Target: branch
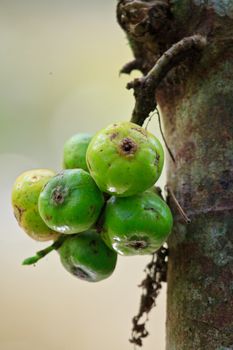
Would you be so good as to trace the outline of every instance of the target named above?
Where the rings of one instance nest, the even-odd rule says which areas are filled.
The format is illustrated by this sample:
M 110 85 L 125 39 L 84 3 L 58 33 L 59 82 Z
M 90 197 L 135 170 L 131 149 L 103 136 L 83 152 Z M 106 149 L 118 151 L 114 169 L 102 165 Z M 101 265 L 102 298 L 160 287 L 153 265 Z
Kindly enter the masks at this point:
M 142 60 L 138 59 L 135 59 L 127 63 L 121 68 L 120 73 L 121 74 L 129 74 L 134 70 L 138 70 L 142 72 L 143 72 L 142 64 Z
M 193 50 L 202 50 L 206 46 L 207 42 L 206 38 L 200 35 L 194 35 L 189 37 L 184 38 L 175 44 L 162 55 L 158 60 L 154 66 L 147 74 L 147 75 L 128 83 L 127 88 L 130 89 L 134 89 L 134 94 L 136 101 L 132 116 L 131 121 L 140 125 L 142 125 L 144 121 L 149 115 L 156 107 L 155 93 L 158 86 L 165 77 L 169 71 L 187 57 L 189 52 Z

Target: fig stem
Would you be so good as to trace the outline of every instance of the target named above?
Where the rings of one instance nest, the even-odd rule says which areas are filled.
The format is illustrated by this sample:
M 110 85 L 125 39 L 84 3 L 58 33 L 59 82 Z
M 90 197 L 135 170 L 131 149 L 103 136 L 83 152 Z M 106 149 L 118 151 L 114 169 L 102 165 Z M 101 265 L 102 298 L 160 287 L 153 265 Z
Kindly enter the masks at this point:
M 31 265 L 35 264 L 41 259 L 54 250 L 55 250 L 59 249 L 65 240 L 67 239 L 68 235 L 61 235 L 54 243 L 44 249 L 37 252 L 36 253 L 34 256 L 27 258 L 24 261 L 23 259 L 22 265 Z

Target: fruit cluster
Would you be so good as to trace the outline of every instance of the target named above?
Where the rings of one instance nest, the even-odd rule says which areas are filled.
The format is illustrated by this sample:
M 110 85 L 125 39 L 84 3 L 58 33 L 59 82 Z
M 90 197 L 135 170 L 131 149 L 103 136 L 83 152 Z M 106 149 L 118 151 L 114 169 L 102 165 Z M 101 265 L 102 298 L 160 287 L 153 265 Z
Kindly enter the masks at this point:
M 69 139 L 64 146 L 63 163 L 64 170 L 57 174 L 50 170 L 44 169 L 38 169 L 25 172 L 17 178 L 13 188 L 12 201 L 15 216 L 19 224 L 31 238 L 41 241 L 54 240 L 52 246 L 39 253 L 39 258 L 55 248 L 59 253 L 62 264 L 72 274 L 82 279 L 93 282 L 101 280 L 111 275 L 115 268 L 117 259 L 117 253 L 123 255 L 150 254 L 160 248 L 171 231 L 173 221 L 171 212 L 154 185 L 161 174 L 164 161 L 163 149 L 158 139 L 142 127 L 129 122 L 121 122 L 110 125 L 93 136 L 86 134 L 78 134 Z M 35 260 L 29 258 L 25 263 L 29 264 Z

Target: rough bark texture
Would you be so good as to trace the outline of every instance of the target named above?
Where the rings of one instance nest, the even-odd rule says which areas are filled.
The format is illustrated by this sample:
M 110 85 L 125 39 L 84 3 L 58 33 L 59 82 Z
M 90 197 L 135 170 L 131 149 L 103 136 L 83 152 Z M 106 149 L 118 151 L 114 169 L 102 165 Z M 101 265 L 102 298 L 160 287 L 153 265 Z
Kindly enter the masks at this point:
M 175 157 L 175 163 L 169 159 L 167 172 L 169 184 L 183 208 L 192 220 L 188 225 L 183 222 L 171 198 L 169 199 L 175 216 L 174 230 L 169 239 L 167 322 L 167 350 L 223 350 L 233 349 L 233 0 L 209 2 L 181 0 L 170 3 L 163 1 L 149 1 L 121 0 L 118 4 L 118 21 L 127 34 L 137 61 L 122 68 L 127 73 L 136 68 L 147 74 L 161 55 L 175 43 L 185 37 L 195 34 L 203 34 L 207 39 L 207 46 L 202 53 L 189 53 L 184 61 L 171 70 L 156 90 L 156 99 L 162 114 L 166 139 Z

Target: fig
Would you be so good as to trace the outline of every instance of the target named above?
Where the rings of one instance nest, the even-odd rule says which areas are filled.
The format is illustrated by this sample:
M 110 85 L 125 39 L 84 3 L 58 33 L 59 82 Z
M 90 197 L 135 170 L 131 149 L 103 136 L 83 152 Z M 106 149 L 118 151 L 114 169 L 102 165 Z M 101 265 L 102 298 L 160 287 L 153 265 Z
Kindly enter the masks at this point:
M 135 195 L 130 197 L 122 198 L 114 196 L 110 198 L 107 204 L 104 215 L 104 221 L 102 233 L 102 237 L 106 244 L 114 249 L 118 253 L 122 255 L 139 255 L 150 254 L 159 249 L 166 240 L 172 228 L 173 222 L 173 218 L 170 209 L 164 200 L 152 190 L 148 190 L 143 193 Z
M 40 241 L 44 241 L 56 239 L 60 235 L 56 232 L 55 232 L 48 227 L 41 218 L 38 209 L 38 201 L 39 195 L 42 189 L 45 185 L 55 174 L 52 170 L 44 169 L 32 169 L 34 170 L 27 171 L 21 174 L 16 180 L 13 187 L 12 194 L 12 204 L 15 216 L 20 226 L 29 236 L 35 240 Z
M 102 240 L 99 234 L 92 230 L 90 230 L 76 235 L 72 235 L 67 238 L 60 248 L 59 251 L 61 261 L 66 270 L 72 274 L 80 279 L 91 282 L 96 282 L 105 279 L 110 276 L 113 272 L 115 268 L 117 260 L 117 254 L 107 246 Z
M 120 122 L 111 125 L 97 133 L 92 139 L 87 150 L 87 164 L 91 175 L 101 190 L 110 194 L 123 197 L 130 196 L 144 191 L 151 187 L 158 179 L 162 171 L 164 160 L 164 154 L 163 149 L 158 139 L 145 129 L 131 122 Z
M 92 135 L 85 133 L 79 133 L 81 134 L 76 134 L 66 141 L 63 152 L 63 168 L 66 169 L 72 169 L 79 168 L 88 171 L 88 168 L 86 162 L 86 154 L 87 148 L 92 138 Z
M 88 230 L 96 221 L 99 215 L 104 202 L 103 195 L 88 172 L 81 169 L 68 169 L 61 172 L 49 181 L 40 194 L 38 203 L 40 215 L 48 227 L 56 231 L 65 234 L 72 234 L 82 232 Z

